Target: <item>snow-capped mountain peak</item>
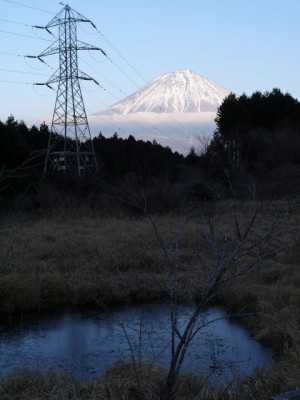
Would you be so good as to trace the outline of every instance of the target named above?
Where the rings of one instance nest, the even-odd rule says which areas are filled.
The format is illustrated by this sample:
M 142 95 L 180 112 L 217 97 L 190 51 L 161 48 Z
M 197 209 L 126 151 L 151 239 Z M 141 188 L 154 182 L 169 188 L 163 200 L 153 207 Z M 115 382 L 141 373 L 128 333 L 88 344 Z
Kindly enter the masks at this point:
M 105 115 L 119 114 L 123 115 L 141 112 L 166 113 L 193 113 L 216 112 L 223 100 L 230 92 L 226 89 L 214 82 L 190 70 L 165 73 L 159 76 L 123 100 L 115 104 L 108 109 L 99 113 Z

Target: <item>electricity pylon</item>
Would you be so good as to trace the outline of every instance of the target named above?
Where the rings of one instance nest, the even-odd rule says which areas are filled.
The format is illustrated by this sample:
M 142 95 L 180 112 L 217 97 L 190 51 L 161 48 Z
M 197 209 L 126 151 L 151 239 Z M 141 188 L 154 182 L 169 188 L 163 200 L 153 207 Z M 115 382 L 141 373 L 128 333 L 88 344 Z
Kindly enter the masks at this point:
M 44 170 L 44 175 L 58 171 L 65 174 L 69 172 L 82 176 L 88 171 L 98 171 L 97 162 L 87 118 L 80 86 L 80 80 L 91 80 L 98 84 L 94 79 L 78 69 L 78 50 L 99 50 L 106 56 L 105 52 L 101 49 L 82 42 L 77 39 L 77 24 L 81 22 L 86 22 L 91 23 L 94 28 L 96 28 L 92 22 L 67 5 L 44 27 L 38 27 L 46 29 L 51 34 L 50 28 L 57 27 L 59 31 L 57 40 L 39 55 L 35 57 L 44 62 L 42 57 L 59 54 L 59 68 L 50 78 L 46 83 L 36 83 L 39 85 L 46 85 L 52 89 L 51 84 L 58 83 L 56 99 L 48 145 Z

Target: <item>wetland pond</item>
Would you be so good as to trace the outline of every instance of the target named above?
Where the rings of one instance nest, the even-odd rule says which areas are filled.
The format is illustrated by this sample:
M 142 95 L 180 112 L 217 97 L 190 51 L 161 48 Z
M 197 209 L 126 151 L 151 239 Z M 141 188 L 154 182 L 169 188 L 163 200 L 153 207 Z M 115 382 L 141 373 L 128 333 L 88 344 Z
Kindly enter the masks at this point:
M 0 320 L 0 377 L 22 368 L 50 370 L 65 372 L 82 381 L 86 381 L 97 378 L 116 362 L 123 361 L 130 361 L 132 355 L 151 365 L 167 368 L 170 361 L 170 307 L 166 304 L 154 304 L 114 309 L 113 313 L 106 314 L 95 310 L 65 310 L 57 314 L 25 316 L 22 321 L 12 321 L 8 324 Z M 181 371 L 207 375 L 213 383 L 225 385 L 234 380 L 251 375 L 257 369 L 263 369 L 272 363 L 272 350 L 262 346 L 252 338 L 249 331 L 238 319 L 226 317 L 226 311 L 218 306 L 208 308 L 199 318 L 198 327 L 205 325 L 190 343 Z M 179 306 L 178 326 L 184 326 L 192 312 L 192 308 L 186 305 Z

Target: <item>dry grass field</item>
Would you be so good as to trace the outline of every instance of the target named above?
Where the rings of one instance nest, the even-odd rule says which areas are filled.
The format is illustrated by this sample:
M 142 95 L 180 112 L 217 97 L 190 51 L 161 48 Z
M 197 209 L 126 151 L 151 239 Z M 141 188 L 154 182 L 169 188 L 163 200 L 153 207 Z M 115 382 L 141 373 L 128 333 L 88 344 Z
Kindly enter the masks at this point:
M 233 261 L 224 275 L 224 283 L 218 285 L 213 301 L 217 301 L 236 314 L 246 315 L 245 320 L 257 340 L 273 348 L 277 355 L 274 365 L 262 375 L 249 379 L 238 388 L 221 392 L 205 386 L 199 377 L 181 375 L 176 397 L 183 399 L 269 399 L 271 395 L 300 386 L 300 261 L 299 232 L 300 210 L 295 202 L 285 202 L 256 205 L 252 203 L 206 205 L 187 217 L 176 215 L 165 215 L 113 218 L 76 210 L 61 216 L 20 216 L 2 227 L 0 249 L 0 313 L 5 314 L 47 309 L 67 305 L 101 305 L 109 306 L 162 299 L 169 297 L 171 277 L 175 270 L 178 277 L 178 298 L 183 301 L 200 298 L 222 258 L 231 257 Z M 84 385 L 73 381 L 70 377 L 59 375 L 46 375 L 41 372 L 25 372 L 0 381 L 0 399 L 136 399 L 142 396 L 130 367 L 122 365 L 108 371 L 99 381 Z M 144 399 L 161 399 L 164 373 L 160 371 L 152 371 L 151 376 L 141 375 Z

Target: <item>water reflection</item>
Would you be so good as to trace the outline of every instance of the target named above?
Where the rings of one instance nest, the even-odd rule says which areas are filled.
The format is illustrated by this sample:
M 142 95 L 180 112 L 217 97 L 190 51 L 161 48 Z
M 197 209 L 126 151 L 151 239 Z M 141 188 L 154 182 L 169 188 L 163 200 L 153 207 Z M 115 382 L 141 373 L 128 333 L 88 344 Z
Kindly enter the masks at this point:
M 96 311 L 67 311 L 61 314 L 48 317 L 35 316 L 11 327 L 3 328 L 0 332 L 0 374 L 4 375 L 13 370 L 26 367 L 62 370 L 81 380 L 88 380 L 99 376 L 112 364 L 121 360 L 130 360 L 131 353 L 129 347 L 131 346 L 135 357 L 142 355 L 143 361 L 165 367 L 170 363 L 170 316 L 168 304 L 133 307 L 116 310 L 112 316 Z M 271 352 L 252 339 L 247 329 L 236 320 L 226 318 L 226 312 L 221 307 L 211 307 L 199 319 L 198 326 L 206 325 L 190 344 L 183 366 L 182 371 L 201 373 L 217 378 L 217 382 L 228 382 L 236 378 L 251 375 L 256 368 L 262 368 L 270 363 L 272 358 Z M 180 306 L 179 323 L 183 327 L 190 315 L 192 309 L 188 306 Z M 125 329 L 130 343 L 125 339 Z

